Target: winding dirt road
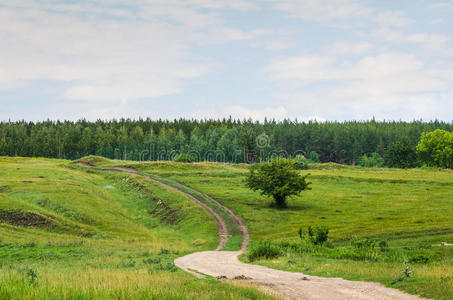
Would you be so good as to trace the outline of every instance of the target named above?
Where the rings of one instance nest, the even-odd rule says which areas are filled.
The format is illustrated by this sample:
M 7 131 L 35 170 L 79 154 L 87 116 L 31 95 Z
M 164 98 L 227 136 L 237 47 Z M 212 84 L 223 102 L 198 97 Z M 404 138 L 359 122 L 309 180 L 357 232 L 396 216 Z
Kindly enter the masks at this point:
M 204 195 L 232 216 L 242 232 L 242 242 L 240 251 L 220 251 L 225 245 L 229 236 L 224 220 L 210 207 L 206 203 L 175 187 L 148 176 L 137 174 L 135 169 L 116 167 L 109 171 L 128 173 L 134 176 L 142 176 L 150 180 L 157 182 L 166 187 L 180 192 L 207 210 L 214 218 L 217 224 L 219 241 L 216 251 L 206 251 L 194 253 L 175 259 L 175 265 L 199 278 L 205 278 L 203 274 L 215 277 L 220 280 L 226 281 L 233 280 L 244 280 L 264 290 L 288 299 L 324 299 L 328 300 L 359 299 L 369 300 L 374 299 L 386 299 L 391 300 L 395 299 L 408 300 L 423 299 L 417 296 L 410 295 L 396 289 L 388 288 L 378 283 L 346 280 L 339 278 L 326 278 L 272 269 L 257 265 L 246 264 L 239 261 L 237 257 L 246 250 L 249 239 L 249 232 L 242 219 L 236 215 L 233 211 L 208 195 Z M 177 182 L 171 181 L 175 184 L 188 189 L 194 189 Z

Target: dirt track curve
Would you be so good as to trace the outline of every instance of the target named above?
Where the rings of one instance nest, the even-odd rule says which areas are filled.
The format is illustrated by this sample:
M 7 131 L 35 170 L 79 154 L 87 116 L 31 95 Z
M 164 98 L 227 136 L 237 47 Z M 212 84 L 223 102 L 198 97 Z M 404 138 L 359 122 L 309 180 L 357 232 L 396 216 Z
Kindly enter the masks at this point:
M 218 205 L 228 213 L 232 215 L 242 232 L 242 238 L 241 251 L 220 251 L 225 245 L 229 236 L 224 220 L 210 207 L 205 203 L 171 185 L 166 184 L 149 176 L 137 174 L 135 169 L 117 167 L 106 171 L 115 172 L 125 172 L 133 176 L 142 176 L 183 194 L 207 210 L 216 219 L 219 237 L 219 242 L 216 251 L 206 251 L 194 253 L 175 259 L 175 265 L 199 278 L 204 278 L 203 274 L 215 277 L 225 281 L 239 279 L 244 280 L 264 290 L 288 299 L 324 299 L 328 300 L 359 299 L 370 300 L 374 299 L 399 300 L 427 299 L 405 293 L 396 289 L 388 288 L 378 283 L 346 280 L 339 278 L 327 278 L 307 275 L 300 273 L 277 270 L 257 265 L 246 264 L 239 261 L 237 257 L 246 250 L 249 239 L 249 232 L 242 219 L 237 216 L 233 211 L 208 195 L 202 194 Z M 177 185 L 195 191 L 191 188 L 175 181 L 171 181 Z

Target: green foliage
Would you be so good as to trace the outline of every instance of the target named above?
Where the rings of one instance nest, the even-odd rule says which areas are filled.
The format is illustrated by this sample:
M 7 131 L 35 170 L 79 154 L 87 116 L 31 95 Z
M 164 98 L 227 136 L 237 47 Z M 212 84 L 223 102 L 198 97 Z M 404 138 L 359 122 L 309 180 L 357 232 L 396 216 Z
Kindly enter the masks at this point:
M 317 163 L 321 162 L 320 161 L 320 158 L 317 152 L 313 151 L 312 150 L 309 154 L 309 158 L 312 162 Z
M 401 275 L 394 279 L 391 283 L 392 284 L 396 284 L 396 283 L 404 281 L 404 280 L 413 276 L 413 271 L 409 266 L 405 264 Z
M 24 122 L 0 122 L 0 155 L 76 159 L 88 155 L 97 155 L 115 159 L 158 161 L 171 160 L 175 152 L 193 154 L 196 161 L 215 161 L 241 163 L 249 163 L 257 159 L 266 159 L 273 153 L 283 153 L 293 156 L 297 153 L 307 153 L 307 158 L 314 162 L 332 162 L 344 164 L 356 164 L 363 155 L 375 152 L 381 153 L 393 143 L 407 137 L 413 146 L 419 141 L 421 133 L 440 129 L 453 131 L 453 124 L 435 121 L 427 123 L 423 122 L 331 122 L 321 123 L 313 122 L 273 121 L 258 122 L 227 119 L 219 120 L 189 120 L 181 119 L 172 121 L 144 119 L 134 120 L 123 119 L 117 120 L 89 122 L 83 119 L 75 122 L 64 121 Z
M 389 145 L 389 146 L 385 151 L 385 163 L 388 167 L 397 168 L 412 168 L 418 165 L 416 152 L 415 150 L 415 146 L 412 145 L 408 138 L 404 138 L 399 141 L 393 143 Z
M 248 257 L 249 261 L 253 261 L 257 260 L 261 258 L 270 259 L 275 258 L 281 255 L 282 253 L 281 248 L 277 245 L 273 243 L 269 240 L 264 240 L 252 246 L 248 253 Z
M 410 257 L 408 261 L 411 263 L 426 264 L 429 262 L 430 258 L 428 255 L 421 253 L 416 253 Z
M 38 279 L 38 275 L 35 269 L 29 268 L 26 273 L 27 278 L 29 283 L 32 284 L 36 284 Z
M 438 129 L 432 132 L 423 133 L 420 141 L 416 149 L 418 155 L 421 161 L 423 161 L 426 165 L 431 166 L 445 168 L 453 168 L 453 132 Z
M 181 153 L 174 156 L 173 161 L 178 162 L 184 162 L 188 163 L 193 162 L 195 161 L 195 157 L 193 155 L 185 153 Z
M 294 168 L 298 170 L 305 170 L 309 168 L 309 164 L 312 162 L 310 160 L 306 158 L 302 155 L 297 155 L 294 159 Z
M 379 256 L 380 249 L 377 246 L 375 241 L 371 239 L 361 239 L 363 240 L 358 240 L 353 242 L 353 250 L 352 254 L 353 254 L 351 258 L 362 260 L 377 260 Z
M 303 241 L 304 239 L 315 245 L 322 245 L 327 242 L 329 230 L 327 228 L 315 226 L 317 227 L 313 228 L 310 225 L 305 233 L 301 227 L 299 230 L 299 236 Z
M 359 165 L 365 167 L 382 167 L 384 164 L 384 160 L 378 153 L 374 152 L 368 157 L 365 153 L 359 160 Z
M 277 207 L 281 208 L 286 206 L 286 200 L 288 196 L 297 195 L 302 191 L 309 188 L 308 185 L 311 184 L 305 180 L 308 174 L 304 176 L 300 175 L 294 168 L 294 161 L 282 158 L 275 158 L 268 161 L 254 164 L 249 169 L 249 173 L 246 179 L 247 186 L 254 191 L 259 190 L 263 195 L 272 196 Z

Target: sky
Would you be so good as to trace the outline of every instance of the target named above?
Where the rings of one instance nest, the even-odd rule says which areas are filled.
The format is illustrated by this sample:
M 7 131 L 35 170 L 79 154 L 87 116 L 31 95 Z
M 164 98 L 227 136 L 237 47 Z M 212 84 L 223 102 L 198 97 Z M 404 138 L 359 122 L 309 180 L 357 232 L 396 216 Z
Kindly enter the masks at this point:
M 130 118 L 172 119 L 177 118 L 232 118 L 312 120 L 324 121 L 365 120 L 439 120 L 453 122 L 453 0 L 392 0 L 185 0 L 76 1 L 0 0 L 0 120 L 59 120 Z

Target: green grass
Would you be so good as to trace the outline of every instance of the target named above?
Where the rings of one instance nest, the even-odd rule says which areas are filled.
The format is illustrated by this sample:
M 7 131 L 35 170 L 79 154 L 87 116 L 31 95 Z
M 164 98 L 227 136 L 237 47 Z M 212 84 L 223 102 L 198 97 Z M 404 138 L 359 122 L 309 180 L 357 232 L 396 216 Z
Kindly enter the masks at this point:
M 317 165 L 301 174 L 310 173 L 309 179 L 312 183 L 312 190 L 302 192 L 301 196 L 290 199 L 288 208 L 280 210 L 270 207 L 271 200 L 245 188 L 244 179 L 247 169 L 244 165 L 235 165 L 211 163 L 180 164 L 172 162 L 145 163 L 127 163 L 143 172 L 162 175 L 184 183 L 219 200 L 243 218 L 250 230 L 252 246 L 261 240 L 271 240 L 275 243 L 285 242 L 299 243 L 298 228 L 312 226 L 322 226 L 330 229 L 329 236 L 336 251 L 346 251 L 354 241 L 366 238 L 387 242 L 391 253 L 398 253 L 391 259 L 383 257 L 376 261 L 340 258 L 334 258 L 326 250 L 312 253 L 284 250 L 284 255 L 275 259 L 254 262 L 272 267 L 324 276 L 339 276 L 350 279 L 376 281 L 410 292 L 437 299 L 448 299 L 453 293 L 453 247 L 439 247 L 440 242 L 453 243 L 453 170 L 417 169 L 404 170 L 396 169 L 364 168 L 347 166 Z M 402 274 L 406 261 L 419 252 L 423 252 L 430 259 L 428 263 L 407 262 L 415 275 L 395 284 L 391 283 Z
M 121 174 L 108 173 L 81 167 L 63 160 L 0 157 L 0 299 L 272 299 L 252 287 L 241 287 L 210 280 L 199 280 L 173 266 L 173 259 L 190 252 L 214 249 L 218 242 L 215 221 L 203 209 L 181 194 L 145 179 Z M 96 161 L 96 166 L 112 163 L 101 159 Z

